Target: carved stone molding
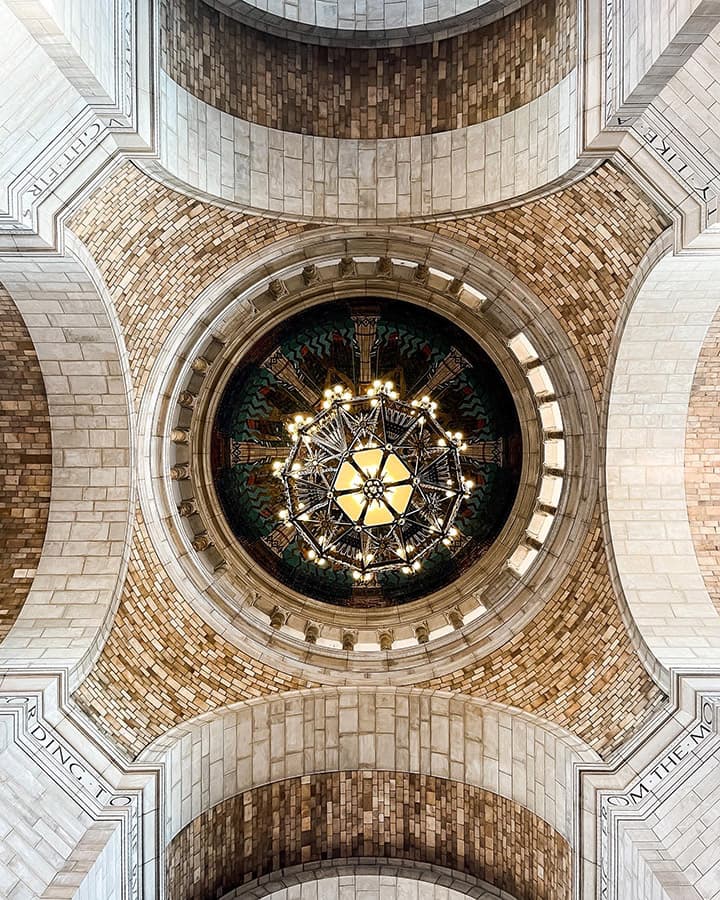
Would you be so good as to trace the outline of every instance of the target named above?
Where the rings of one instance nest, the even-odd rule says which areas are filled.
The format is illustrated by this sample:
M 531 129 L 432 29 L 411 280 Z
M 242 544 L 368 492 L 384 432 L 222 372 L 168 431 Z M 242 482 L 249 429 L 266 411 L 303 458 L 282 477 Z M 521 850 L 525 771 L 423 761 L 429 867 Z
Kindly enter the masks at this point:
M 28 757 L 28 766 L 39 766 L 47 776 L 94 820 L 116 825 L 121 833 L 121 863 L 124 879 L 119 893 L 126 900 L 156 900 L 162 890 L 158 854 L 162 781 L 162 766 L 127 764 L 68 703 L 66 677 L 58 673 L 15 673 L 5 670 L 0 680 L 0 717 L 10 717 L 13 723 L 12 740 Z

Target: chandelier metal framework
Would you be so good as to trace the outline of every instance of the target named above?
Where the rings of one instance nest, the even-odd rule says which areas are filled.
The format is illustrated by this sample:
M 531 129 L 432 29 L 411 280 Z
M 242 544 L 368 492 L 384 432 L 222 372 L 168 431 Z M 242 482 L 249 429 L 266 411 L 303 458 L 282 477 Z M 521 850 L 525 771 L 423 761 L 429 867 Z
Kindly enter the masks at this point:
M 371 583 L 379 571 L 397 570 L 409 576 L 421 569 L 423 559 L 440 543 L 449 546 L 460 535 L 454 523 L 462 504 L 474 485 L 463 477 L 460 452 L 467 449 L 461 434 L 445 431 L 436 419 L 436 404 L 427 396 L 407 402 L 400 399 L 391 382 L 374 382 L 364 395 L 356 395 L 341 386 L 326 391 L 321 410 L 313 416 L 298 415 L 288 426 L 293 443 L 286 460 L 273 463 L 276 474 L 283 482 L 287 508 L 280 511 L 280 519 L 294 527 L 307 556 L 320 567 L 333 563 L 351 569 L 354 580 Z

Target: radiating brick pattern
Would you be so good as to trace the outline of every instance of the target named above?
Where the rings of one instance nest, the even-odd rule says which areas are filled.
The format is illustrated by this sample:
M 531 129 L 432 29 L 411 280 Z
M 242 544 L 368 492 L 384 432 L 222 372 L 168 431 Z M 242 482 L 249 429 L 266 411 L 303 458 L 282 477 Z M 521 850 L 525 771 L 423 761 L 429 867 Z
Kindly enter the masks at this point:
M 131 754 L 174 725 L 208 710 L 264 695 L 318 685 L 312 682 L 282 673 L 236 648 L 208 626 L 183 598 L 165 573 L 148 537 L 142 516 L 138 511 L 127 577 L 113 628 L 96 666 L 74 695 L 75 699 L 123 749 Z
M 569 337 L 585 368 L 595 399 L 601 401 L 620 311 L 630 280 L 647 250 L 670 223 L 632 181 L 612 166 L 604 165 L 574 186 L 531 203 L 479 217 L 427 224 L 425 228 L 475 248 L 504 265 L 536 294 L 558 320 Z
M 607 164 L 572 187 L 536 201 L 483 216 L 427 224 L 422 227 L 472 247 L 497 260 L 531 288 L 561 322 L 579 354 L 597 400 L 601 398 L 618 315 L 629 281 L 645 251 L 670 223 L 626 176 Z M 73 215 L 71 226 L 94 256 L 118 310 L 131 360 L 136 397 L 140 395 L 159 348 L 178 317 L 209 284 L 234 263 L 274 241 L 321 227 L 245 215 L 188 198 L 149 179 L 131 164 L 125 164 Z
M 567 728 L 604 754 L 619 746 L 642 721 L 646 721 L 661 709 L 663 697 L 646 672 L 630 642 L 621 619 L 610 578 L 601 529 L 596 518 L 586 537 L 577 560 L 559 590 L 528 625 L 509 642 L 477 663 L 449 675 L 424 682 L 419 687 L 458 691 L 484 699 L 498 701 L 533 712 Z
M 164 1 L 160 5 L 161 67 L 188 92 L 229 114 L 272 128 L 324 137 L 370 139 L 414 136 L 451 130 L 488 120 L 515 109 L 544 94 L 573 70 L 576 57 L 575 8 L 573 0 L 529 0 L 521 9 L 486 26 L 445 40 L 378 50 L 310 45 L 269 35 L 249 27 L 196 0 Z
M 600 404 L 617 321 L 625 291 L 641 257 L 667 224 L 662 216 L 622 173 L 605 165 L 573 187 L 525 205 L 479 217 L 423 225 L 427 229 L 492 256 L 523 280 L 561 323 L 577 351 L 596 400 Z M 317 227 L 248 216 L 192 200 L 156 183 L 128 164 L 86 202 L 73 219 L 73 228 L 92 251 L 115 304 L 130 356 L 135 394 L 138 400 L 163 340 L 200 291 L 246 254 L 282 237 Z M 544 609 L 511 643 L 471 668 L 431 683 L 533 710 L 578 733 L 602 753 L 613 747 L 662 701 L 636 658 L 617 611 L 598 525 L 593 526 L 563 587 Z M 176 722 L 235 699 L 262 694 L 295 682 L 278 675 L 256 675 L 250 666 L 235 681 L 236 649 L 212 633 L 173 589 L 139 531 L 133 551 L 131 569 L 113 631 L 96 667 L 78 694 L 86 708 L 133 753 Z M 182 623 L 177 636 L 170 617 Z
M 685 462 L 685 483 L 687 507 L 691 531 L 699 566 L 708 592 L 715 606 L 720 610 L 720 312 L 717 312 L 710 326 L 698 360 L 693 383 L 686 427 Z
M 217 900 L 239 885 L 282 868 L 320 860 L 366 857 L 394 858 L 440 865 L 480 878 L 522 900 L 564 900 L 571 896 L 571 861 L 568 843 L 544 821 L 515 802 L 476 787 L 431 776 L 386 771 L 354 771 L 320 774 L 278 782 L 238 794 L 200 815 L 170 842 L 167 860 L 168 900 Z
M 0 285 L 0 642 L 7 635 L 21 610 L 32 584 L 34 573 L 39 561 L 47 525 L 52 475 L 50 422 L 44 383 L 34 346 L 18 310 L 4 288 Z
M 129 163 L 122 166 L 72 218 L 70 225 L 92 254 L 114 301 L 123 330 L 132 370 L 135 396 L 139 398 L 158 352 L 177 320 L 204 289 L 235 263 L 273 242 L 317 227 L 232 212 L 191 198 L 159 185 Z

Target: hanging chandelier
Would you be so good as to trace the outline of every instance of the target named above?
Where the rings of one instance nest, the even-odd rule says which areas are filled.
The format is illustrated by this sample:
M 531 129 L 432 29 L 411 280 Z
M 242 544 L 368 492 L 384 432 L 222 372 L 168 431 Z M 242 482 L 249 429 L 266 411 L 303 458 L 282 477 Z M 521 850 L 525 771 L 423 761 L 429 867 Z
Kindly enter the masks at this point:
M 407 402 L 400 399 L 391 382 L 376 382 L 361 396 L 341 386 L 326 390 L 320 411 L 313 415 L 299 415 L 287 425 L 293 443 L 286 460 L 274 462 L 275 473 L 283 482 L 286 505 L 279 517 L 294 529 L 307 558 L 322 567 L 333 563 L 350 570 L 355 581 L 372 582 L 379 571 L 396 570 L 408 576 L 421 570 L 423 559 L 439 544 L 450 546 L 460 535 L 454 523 L 463 501 L 470 493 L 474 484 L 463 477 L 460 452 L 466 449 L 461 433 L 444 431 L 436 419 L 436 404 L 427 396 Z

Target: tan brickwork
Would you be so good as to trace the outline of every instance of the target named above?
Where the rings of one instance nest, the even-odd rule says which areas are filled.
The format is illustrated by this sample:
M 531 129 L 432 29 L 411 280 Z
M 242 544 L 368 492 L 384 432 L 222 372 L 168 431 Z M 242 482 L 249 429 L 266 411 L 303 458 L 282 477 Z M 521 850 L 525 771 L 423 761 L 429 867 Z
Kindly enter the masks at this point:
M 511 111 L 544 94 L 574 68 L 576 57 L 576 5 L 570 0 L 531 0 L 514 13 L 479 29 L 439 41 L 382 49 L 317 46 L 272 36 L 252 28 L 196 0 L 164 1 L 160 4 L 161 62 L 164 70 L 185 89 L 208 104 L 240 118 L 272 128 L 323 137 L 365 139 L 406 137 L 447 131 L 485 121 Z
M 142 516 L 138 511 L 128 573 L 115 623 L 98 663 L 74 696 L 84 710 L 101 721 L 102 726 L 123 749 L 132 753 L 180 722 L 211 709 L 268 694 L 316 686 L 313 682 L 287 675 L 256 661 L 224 639 L 205 623 L 184 599 L 164 572 L 146 532 Z
M 629 282 L 645 253 L 670 223 L 632 181 L 611 165 L 605 165 L 572 187 L 536 201 L 485 216 L 427 224 L 425 228 L 478 249 L 505 266 L 534 292 L 557 318 L 572 342 L 584 366 L 596 400 L 601 400 L 618 317 Z
M 70 224 L 95 259 L 113 299 L 122 325 L 132 370 L 135 396 L 139 398 L 158 351 L 179 317 L 218 275 L 245 257 L 276 241 L 318 227 L 246 215 L 201 202 L 164 187 L 145 176 L 131 164 L 124 164 L 73 217 Z
M 484 699 L 498 701 L 533 712 L 567 728 L 604 754 L 621 744 L 634 727 L 659 711 L 664 698 L 647 674 L 631 644 L 621 619 L 609 575 L 605 548 L 597 520 L 588 533 L 579 556 L 560 589 L 526 628 L 501 648 L 477 663 L 447 676 L 430 680 L 418 686 L 446 690 L 454 690 Z
M 698 360 L 692 387 L 686 427 L 685 462 L 685 483 L 687 507 L 691 531 L 699 566 L 708 592 L 716 607 L 720 612 L 720 311 L 710 325 Z
M 627 285 L 644 252 L 667 225 L 664 219 L 625 176 L 606 165 L 571 188 L 514 209 L 468 219 L 426 224 L 424 228 L 478 249 L 496 259 L 528 285 L 562 323 L 579 354 L 595 397 L 600 404 L 617 320 Z M 287 223 L 226 211 L 175 193 L 126 165 L 77 212 L 71 225 L 92 252 L 115 302 L 130 356 L 136 396 L 140 395 L 158 350 L 176 320 L 202 289 L 245 255 L 278 239 L 316 226 Z M 636 658 L 617 611 L 599 528 L 593 527 L 563 587 L 526 629 L 482 664 L 431 683 L 490 698 L 539 713 L 581 735 L 602 753 L 617 745 L 642 716 L 651 714 L 662 699 Z M 172 588 L 139 528 L 134 545 L 130 573 L 111 637 L 96 667 L 77 695 L 86 708 L 132 753 L 182 719 L 233 700 L 297 686 L 294 680 L 243 660 L 234 647 L 215 636 Z
M 547 823 L 517 803 L 474 786 L 425 775 L 380 771 L 351 771 L 313 775 L 281 781 L 238 794 L 197 817 L 169 843 L 166 868 L 169 900 L 203 900 L 221 897 L 243 883 L 286 867 L 324 860 L 352 858 L 391 858 L 444 866 L 489 882 L 520 900 L 564 900 L 571 896 L 571 860 L 569 844 Z
M 40 557 L 48 520 L 52 472 L 50 420 L 43 378 L 33 343 L 17 308 L 4 288 L 0 284 L 0 643 L 12 627 L 28 595 Z

